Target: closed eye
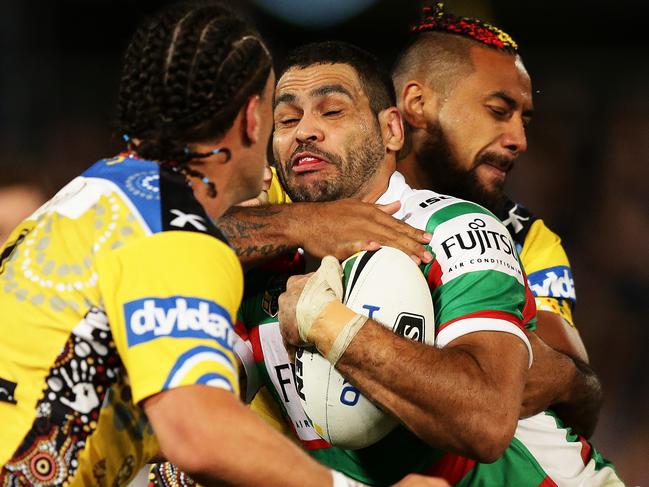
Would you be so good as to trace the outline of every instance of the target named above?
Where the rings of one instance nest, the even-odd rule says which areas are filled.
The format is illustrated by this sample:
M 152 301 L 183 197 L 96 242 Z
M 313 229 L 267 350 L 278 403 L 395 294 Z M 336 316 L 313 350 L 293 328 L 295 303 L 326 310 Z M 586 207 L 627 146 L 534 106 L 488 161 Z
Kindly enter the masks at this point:
M 499 118 L 503 118 L 507 116 L 509 112 L 509 109 L 494 105 L 487 105 L 488 108 L 492 114 Z
M 284 126 L 289 125 L 291 125 L 296 123 L 300 120 L 296 118 L 286 118 L 284 119 L 280 119 L 277 123 Z

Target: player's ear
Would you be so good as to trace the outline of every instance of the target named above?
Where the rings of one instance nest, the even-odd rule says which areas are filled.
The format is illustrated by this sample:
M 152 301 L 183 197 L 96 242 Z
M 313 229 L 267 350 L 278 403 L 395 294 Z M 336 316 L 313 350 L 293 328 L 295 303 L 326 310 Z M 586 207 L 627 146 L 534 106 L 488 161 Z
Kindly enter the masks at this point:
M 247 144 L 253 144 L 259 141 L 261 126 L 260 128 L 261 120 L 261 100 L 259 95 L 250 97 L 244 108 L 244 137 Z
M 404 143 L 404 129 L 402 117 L 400 111 L 395 107 L 389 107 L 379 113 L 379 124 L 381 128 L 384 144 L 387 149 L 395 152 L 400 150 Z
M 427 127 L 426 110 L 428 104 L 432 102 L 436 106 L 437 102 L 435 93 L 431 90 L 426 88 L 423 84 L 415 80 L 410 80 L 404 86 L 400 94 L 399 101 L 400 99 L 399 107 L 402 111 L 403 117 L 413 128 L 424 129 Z

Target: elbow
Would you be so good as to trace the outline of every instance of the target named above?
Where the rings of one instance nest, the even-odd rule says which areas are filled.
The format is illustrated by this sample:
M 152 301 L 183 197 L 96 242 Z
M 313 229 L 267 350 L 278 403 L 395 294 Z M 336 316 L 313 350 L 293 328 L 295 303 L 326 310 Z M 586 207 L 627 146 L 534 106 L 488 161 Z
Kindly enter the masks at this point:
M 433 447 L 442 448 L 483 463 L 493 463 L 501 457 L 512 441 L 518 422 L 515 414 L 487 413 L 483 412 L 472 414 L 472 417 L 457 418 L 458 421 L 448 421 L 455 426 L 444 430 L 450 433 L 452 430 L 452 436 L 447 436 L 434 428 L 428 428 L 426 424 L 419 424 L 417 428 L 409 427 L 422 440 Z M 437 421 L 431 420 L 430 424 L 435 424 Z
M 486 416 L 485 420 L 481 421 L 479 430 L 473 436 L 474 442 L 472 443 L 473 451 L 471 457 L 481 463 L 492 463 L 500 458 L 511 443 L 518 424 L 518 419 L 515 414 L 495 414 Z
M 200 478 L 208 468 L 209 460 L 209 456 L 205 453 L 210 449 L 198 448 L 189 438 L 167 438 L 168 441 L 159 441 L 160 450 L 165 459 L 184 472 L 193 478 Z
M 517 418 L 515 414 L 502 413 L 498 412 L 494 414 L 484 414 L 480 420 L 473 422 L 476 426 L 465 439 L 468 456 L 476 460 L 481 463 L 492 463 L 499 459 L 504 453 L 511 443 L 515 433 L 518 422 Z
M 492 463 L 500 458 L 511 443 L 513 436 L 513 432 L 501 427 L 493 427 L 491 431 L 484 431 L 483 433 L 482 440 L 475 445 L 473 456 L 479 463 Z

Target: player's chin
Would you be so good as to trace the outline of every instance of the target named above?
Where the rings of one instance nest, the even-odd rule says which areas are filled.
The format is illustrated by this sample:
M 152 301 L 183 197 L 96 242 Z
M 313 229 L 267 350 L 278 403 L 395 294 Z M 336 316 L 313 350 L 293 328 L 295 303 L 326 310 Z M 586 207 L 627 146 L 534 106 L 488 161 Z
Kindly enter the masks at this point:
M 506 173 L 496 172 L 489 170 L 484 171 L 477 171 L 477 182 L 479 187 L 482 192 L 491 196 L 499 196 L 503 192 L 506 181 Z

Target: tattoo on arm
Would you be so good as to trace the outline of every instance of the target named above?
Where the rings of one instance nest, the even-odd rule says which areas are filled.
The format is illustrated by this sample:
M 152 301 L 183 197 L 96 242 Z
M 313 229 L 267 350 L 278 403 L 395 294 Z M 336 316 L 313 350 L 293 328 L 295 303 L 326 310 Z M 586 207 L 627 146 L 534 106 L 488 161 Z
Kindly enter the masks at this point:
M 235 218 L 224 218 L 218 221 L 217 226 L 225 235 L 229 240 L 240 238 L 251 238 L 250 234 L 251 230 L 259 230 L 267 226 L 267 223 L 263 223 L 244 221 L 239 220 Z
M 287 245 L 279 245 L 265 244 L 267 245 L 259 246 L 254 245 L 243 247 L 233 247 L 237 255 L 244 258 L 260 258 L 276 256 L 292 250 L 294 250 L 294 248 Z
M 218 220 L 217 225 L 229 241 L 231 246 L 244 264 L 250 264 L 255 261 L 264 261 L 294 249 L 294 247 L 284 244 L 277 235 L 277 222 L 271 218 L 281 212 L 280 205 L 272 206 L 258 207 L 237 207 L 230 210 Z
M 268 218 L 279 213 L 281 210 L 274 206 L 264 206 L 262 207 L 238 207 L 232 208 L 216 222 L 218 228 L 225 234 L 228 239 L 238 239 L 255 238 L 257 233 L 271 224 Z

